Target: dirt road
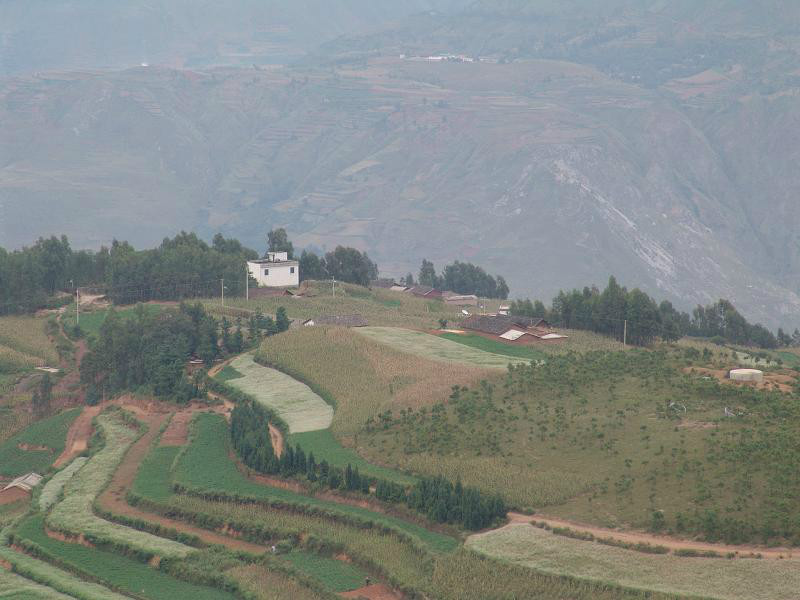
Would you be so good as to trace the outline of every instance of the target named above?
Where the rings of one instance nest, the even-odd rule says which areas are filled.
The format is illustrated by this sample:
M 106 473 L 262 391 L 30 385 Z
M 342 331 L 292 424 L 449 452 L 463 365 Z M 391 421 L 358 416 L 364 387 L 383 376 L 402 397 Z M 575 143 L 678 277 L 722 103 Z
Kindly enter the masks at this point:
M 536 522 L 545 523 L 551 527 L 567 527 L 578 532 L 589 533 L 598 538 L 610 538 L 627 543 L 645 543 L 653 545 L 664 546 L 671 550 L 688 549 L 695 550 L 699 552 L 712 551 L 722 554 L 734 553 L 743 556 L 758 554 L 765 558 L 791 558 L 793 554 L 800 555 L 800 551 L 787 548 L 771 548 L 749 545 L 730 545 L 710 543 L 633 531 L 627 532 L 579 523 L 563 519 L 549 517 L 539 514 L 531 516 L 512 512 L 508 514 L 509 524 L 503 527 L 516 524 Z
M 59 468 L 65 465 L 82 452 L 87 449 L 93 430 L 92 421 L 102 410 L 102 406 L 85 406 L 82 411 L 75 419 L 72 423 L 67 433 L 64 450 L 53 464 L 54 467 Z

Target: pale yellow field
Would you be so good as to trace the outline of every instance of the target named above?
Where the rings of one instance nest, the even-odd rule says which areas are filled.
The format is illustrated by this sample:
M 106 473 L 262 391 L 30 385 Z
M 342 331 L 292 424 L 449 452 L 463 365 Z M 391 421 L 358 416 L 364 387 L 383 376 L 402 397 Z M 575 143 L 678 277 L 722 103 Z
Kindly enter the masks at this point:
M 470 548 L 485 555 L 544 572 L 675 594 L 688 594 L 725 600 L 797 600 L 800 587 L 800 559 L 770 560 L 749 559 L 693 558 L 649 554 L 568 538 L 522 523 L 471 536 L 465 545 Z

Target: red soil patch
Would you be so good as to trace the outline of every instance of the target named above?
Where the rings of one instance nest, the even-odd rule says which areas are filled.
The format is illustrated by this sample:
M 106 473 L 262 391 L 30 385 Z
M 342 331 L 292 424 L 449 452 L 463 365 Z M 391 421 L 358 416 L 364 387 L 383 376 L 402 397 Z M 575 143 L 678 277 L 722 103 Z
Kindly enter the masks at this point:
M 94 548 L 95 546 L 85 538 L 82 534 L 78 536 L 67 535 L 55 530 L 45 527 L 45 532 L 48 537 L 62 542 L 81 545 L 90 548 Z
M 770 548 L 751 545 L 730 545 L 710 543 L 633 531 L 622 531 L 579 523 L 567 520 L 539 515 L 530 516 L 518 513 L 510 512 L 508 516 L 509 524 L 505 526 L 531 522 L 544 523 L 552 527 L 566 527 L 581 533 L 589 533 L 599 538 L 609 538 L 627 543 L 643 543 L 660 546 L 665 546 L 671 550 L 688 549 L 699 551 L 713 551 L 724 555 L 730 553 L 744 556 L 759 554 L 766 558 L 792 558 L 793 553 L 797 553 L 797 549 L 781 548 Z
M 0 492 L 0 505 L 7 505 L 30 497 L 30 493 L 20 488 L 15 487 L 4 491 Z
M 354 590 L 341 593 L 340 596 L 344 598 L 375 600 L 402 600 L 404 597 L 398 592 L 383 584 L 373 584 Z
M 160 442 L 160 446 L 180 446 L 185 445 L 188 441 L 189 426 L 193 417 L 194 412 L 190 409 L 175 413 L 166 429 L 162 435 Z
M 52 449 L 46 446 L 40 445 L 32 445 L 25 443 L 20 443 L 16 446 L 20 449 L 26 451 L 52 451 Z
M 689 374 L 702 375 L 712 377 L 725 384 L 734 385 L 755 387 L 761 389 L 773 389 L 777 388 L 784 393 L 792 393 L 797 380 L 797 372 L 788 370 L 778 371 L 770 371 L 764 372 L 764 377 L 762 382 L 745 382 L 732 380 L 728 378 L 729 369 L 714 369 L 702 367 L 684 367 L 683 372 Z

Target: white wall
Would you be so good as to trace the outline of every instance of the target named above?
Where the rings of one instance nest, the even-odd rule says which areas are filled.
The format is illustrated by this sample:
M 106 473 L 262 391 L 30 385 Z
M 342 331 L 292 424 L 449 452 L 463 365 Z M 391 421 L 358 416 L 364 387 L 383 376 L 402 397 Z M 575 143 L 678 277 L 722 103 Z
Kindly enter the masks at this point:
M 248 262 L 248 268 L 251 275 L 257 282 L 260 287 L 290 287 L 299 285 L 299 266 L 295 264 L 290 265 L 286 265 L 279 263 L 260 263 Z

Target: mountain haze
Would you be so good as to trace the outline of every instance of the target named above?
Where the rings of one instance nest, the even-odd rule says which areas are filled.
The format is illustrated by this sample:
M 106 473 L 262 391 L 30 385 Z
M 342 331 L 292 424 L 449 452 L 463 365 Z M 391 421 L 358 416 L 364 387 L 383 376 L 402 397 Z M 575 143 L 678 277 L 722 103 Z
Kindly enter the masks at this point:
M 306 22 L 288 7 L 274 14 L 293 23 L 286 48 L 269 59 L 226 59 L 219 50 L 203 63 L 198 48 L 220 48 L 256 3 L 214 20 L 214 11 L 203 13 L 204 25 L 159 46 L 158 66 L 92 71 L 74 69 L 94 49 L 76 46 L 74 58 L 19 60 L 20 38 L 5 25 L 2 65 L 8 77 L 0 81 L 0 245 L 18 247 L 44 233 L 67 233 L 77 246 L 98 246 L 114 237 L 150 245 L 182 228 L 238 236 L 259 249 L 268 228 L 286 225 L 297 246 L 331 247 L 339 243 L 366 249 L 386 274 L 402 275 L 427 257 L 437 263 L 468 259 L 507 277 L 514 295 L 552 296 L 558 288 L 604 281 L 609 274 L 686 308 L 724 296 L 750 317 L 770 325 L 800 325 L 800 219 L 798 159 L 800 9 L 792 2 L 614 2 L 575 2 L 418 3 L 402 11 L 387 4 L 332 3 L 327 13 Z M 44 5 L 17 5 L 17 32 Z M 148 5 L 163 20 L 191 2 Z M 438 53 L 486 59 L 476 62 L 417 60 Z M 128 57 L 93 63 L 92 67 L 120 67 L 135 54 L 133 42 Z

